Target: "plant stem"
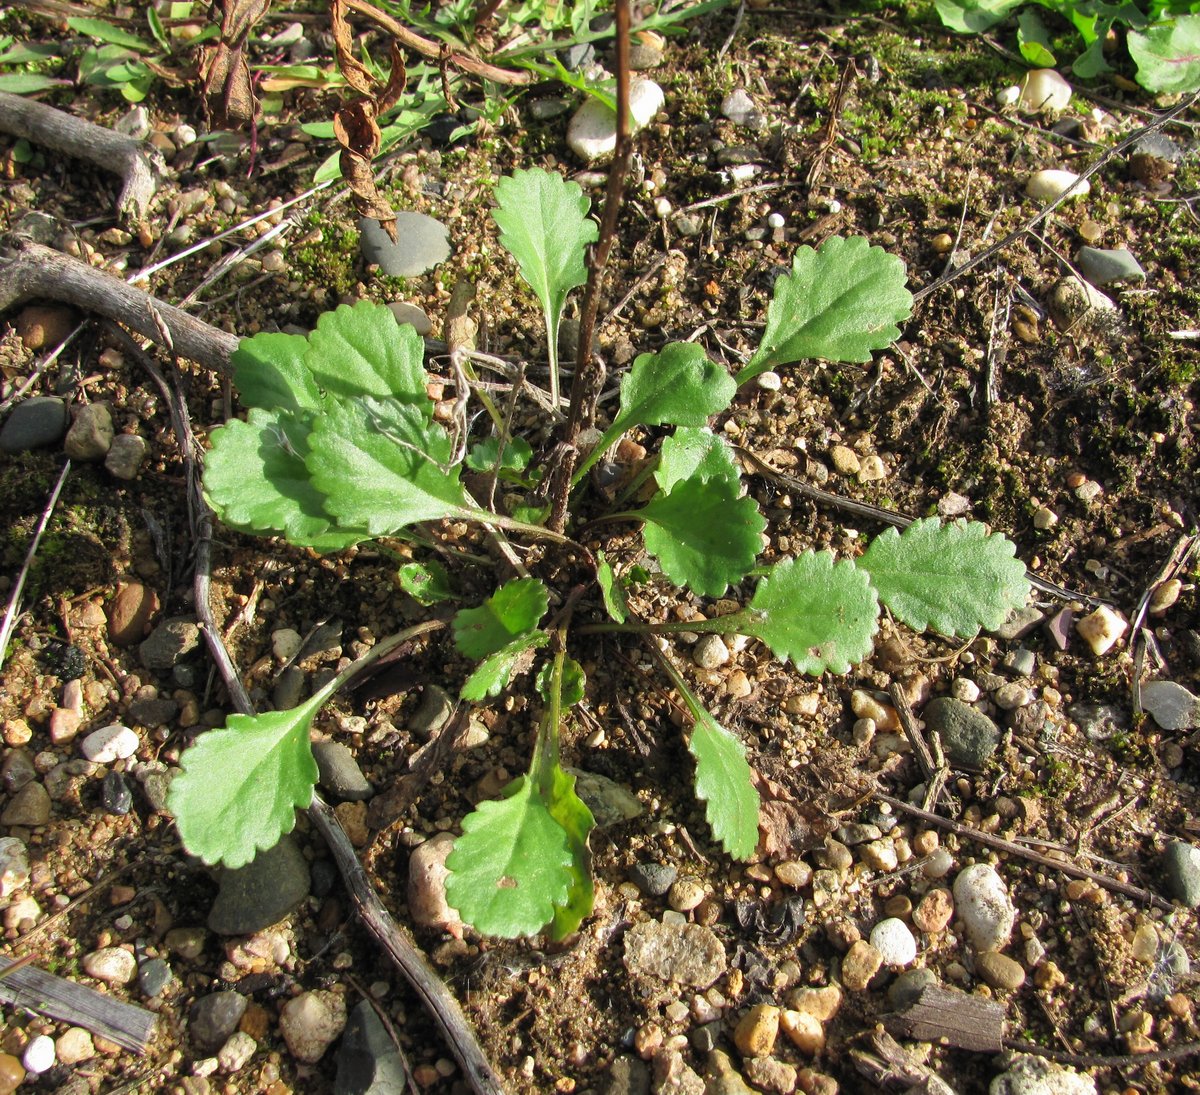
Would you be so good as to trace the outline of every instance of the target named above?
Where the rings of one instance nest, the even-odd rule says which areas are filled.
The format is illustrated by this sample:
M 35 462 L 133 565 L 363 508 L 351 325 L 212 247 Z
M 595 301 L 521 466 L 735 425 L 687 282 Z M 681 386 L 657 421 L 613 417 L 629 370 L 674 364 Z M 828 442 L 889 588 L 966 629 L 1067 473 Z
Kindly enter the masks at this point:
M 313 700 L 320 698 L 321 705 L 330 698 L 352 678 L 373 662 L 384 656 L 405 642 L 425 634 L 444 628 L 448 622 L 444 620 L 430 620 L 405 629 L 386 638 L 375 644 L 370 650 L 348 666 L 314 695 Z
M 547 338 L 547 351 L 549 366 L 550 396 L 553 405 L 556 409 L 560 409 L 560 388 L 558 350 L 558 324 L 548 311 L 544 315 Z

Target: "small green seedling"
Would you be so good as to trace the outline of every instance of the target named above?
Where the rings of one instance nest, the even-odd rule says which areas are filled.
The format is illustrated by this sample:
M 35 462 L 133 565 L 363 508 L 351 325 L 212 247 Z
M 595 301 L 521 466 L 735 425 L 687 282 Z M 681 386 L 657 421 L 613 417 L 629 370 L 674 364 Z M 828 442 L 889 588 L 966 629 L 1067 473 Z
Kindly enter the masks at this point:
M 673 343 L 637 357 L 622 380 L 613 418 L 573 472 L 570 510 L 576 522 L 638 524 L 645 555 L 656 561 L 659 579 L 635 564 L 619 575 L 603 550 L 594 557 L 594 587 L 552 592 L 541 578 L 523 574 L 451 619 L 454 646 L 475 665 L 460 688 L 462 699 L 481 703 L 499 695 L 543 659 L 534 680 L 543 708 L 529 770 L 467 818 L 449 860 L 448 899 L 467 923 L 486 933 L 512 937 L 546 930 L 558 938 L 575 930 L 593 907 L 588 840 L 595 822 L 559 759 L 560 726 L 585 695 L 584 670 L 568 652 L 576 639 L 598 632 L 664 635 L 683 631 L 747 635 L 805 674 L 845 673 L 870 654 L 882 607 L 909 626 L 959 637 L 998 626 L 1030 590 L 1012 542 L 976 523 L 924 521 L 878 536 L 856 560 L 810 551 L 759 569 L 766 520 L 745 490 L 734 451 L 708 424 L 731 405 L 739 384 L 805 358 L 863 362 L 896 339 L 912 304 L 901 261 L 861 238 L 836 238 L 795 252 L 791 273 L 777 280 L 762 343 L 735 379 L 692 343 Z M 410 534 L 415 524 L 452 518 L 569 548 L 576 558 L 593 559 L 582 545 L 518 516 L 520 489 L 512 512 L 492 512 L 471 497 L 461 478 L 462 463 L 525 490 L 544 479 L 531 444 L 511 434 L 489 400 L 486 434 L 453 438 L 433 416 L 420 338 L 383 306 L 360 302 L 323 315 L 309 337 L 265 333 L 243 341 L 234 355 L 235 381 L 249 416 L 214 429 L 203 482 L 210 504 L 229 527 L 329 552 L 369 539 Z M 292 826 L 293 810 L 310 802 L 316 777 L 307 730 L 336 681 L 298 709 L 231 720 L 185 753 L 169 799 L 186 846 L 209 863 L 241 864 Z M 541 304 L 551 364 L 566 296 L 583 281 L 585 247 L 596 237 L 587 200 L 575 184 L 533 169 L 500 181 L 496 214 L 502 241 Z M 693 719 L 688 745 L 695 762 L 695 788 L 714 837 L 731 857 L 749 859 L 759 842 L 759 802 L 745 745 L 708 712 L 669 656 L 653 648 Z M 662 430 L 645 504 L 607 511 L 589 488 L 589 471 L 624 434 Z M 636 580 L 662 582 L 708 597 L 736 596 L 745 607 L 707 620 L 658 622 L 638 620 L 625 595 Z M 400 582 L 422 604 L 455 598 L 455 581 L 439 562 L 413 562 L 401 569 Z M 742 582 L 757 577 L 752 595 L 738 597 Z

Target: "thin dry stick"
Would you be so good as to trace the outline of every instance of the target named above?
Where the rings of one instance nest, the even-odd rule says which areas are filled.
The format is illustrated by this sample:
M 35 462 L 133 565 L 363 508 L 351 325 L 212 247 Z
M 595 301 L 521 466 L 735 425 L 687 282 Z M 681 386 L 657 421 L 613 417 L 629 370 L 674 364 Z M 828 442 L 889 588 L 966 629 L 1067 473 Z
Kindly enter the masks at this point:
M 1054 1062 L 1084 1068 L 1136 1068 L 1150 1064 L 1176 1060 L 1200 1053 L 1200 1042 L 1193 1042 L 1170 1048 L 1146 1053 L 1107 1056 L 1058 1051 L 1031 1043 L 1005 1038 L 1001 1041 L 1005 1048 L 1017 1052 L 1044 1057 Z
M 876 798 L 905 813 L 952 832 L 965 839 L 1023 858 L 1072 877 L 1093 881 L 1106 888 L 1165 911 L 1173 912 L 1178 910 L 1174 904 L 1144 889 L 1070 863 L 1040 855 L 1018 844 L 935 814 L 881 792 L 875 792 Z

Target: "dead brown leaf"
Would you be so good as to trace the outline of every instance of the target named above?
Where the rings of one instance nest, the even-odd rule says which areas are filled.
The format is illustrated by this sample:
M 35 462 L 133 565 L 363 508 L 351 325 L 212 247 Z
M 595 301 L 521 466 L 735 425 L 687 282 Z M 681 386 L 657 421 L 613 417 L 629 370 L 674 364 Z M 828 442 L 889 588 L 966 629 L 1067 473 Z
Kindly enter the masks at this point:
M 270 6 L 270 0 L 214 0 L 213 12 L 221 11 L 221 33 L 218 42 L 203 47 L 199 68 L 208 123 L 213 128 L 240 128 L 253 122 L 257 107 L 248 64 L 245 57 L 245 43 L 254 26 L 263 18 Z
M 788 859 L 821 846 L 826 836 L 835 828 L 836 822 L 828 813 L 811 803 L 801 801 L 783 785 L 752 771 L 752 777 L 760 795 L 759 827 L 760 831 L 759 851 L 768 859 Z

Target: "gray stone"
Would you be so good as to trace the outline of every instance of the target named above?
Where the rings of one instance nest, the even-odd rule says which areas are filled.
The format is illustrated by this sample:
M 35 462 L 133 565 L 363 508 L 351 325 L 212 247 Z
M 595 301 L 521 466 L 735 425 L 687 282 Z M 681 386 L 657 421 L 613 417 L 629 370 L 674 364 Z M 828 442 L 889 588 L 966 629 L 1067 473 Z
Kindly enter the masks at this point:
M 38 243 L 48 246 L 52 245 L 62 230 L 62 226 L 55 216 L 36 210 L 25 213 L 16 223 L 13 229 L 14 233 Z
M 664 59 L 664 52 L 657 47 L 652 45 L 636 43 L 631 45 L 629 53 L 629 68 L 634 71 L 641 71 L 655 68 L 662 64 Z
M 1014 610 L 1002 625 L 993 632 L 997 637 L 1007 640 L 1019 639 L 1025 637 L 1040 623 L 1045 619 L 1045 612 L 1033 605 L 1028 605 Z
M 1100 287 L 1122 282 L 1141 281 L 1146 280 L 1146 273 L 1134 256 L 1126 248 L 1110 249 L 1102 249 L 1084 246 L 1079 249 L 1076 258 L 1076 264 L 1080 272 L 1091 284 Z
M 101 798 L 104 808 L 108 813 L 119 816 L 127 815 L 132 808 L 133 803 L 132 792 L 124 775 L 119 771 L 113 769 L 106 774 L 102 784 Z
M 762 129 L 765 124 L 765 119 L 752 98 L 744 88 L 738 87 L 726 95 L 722 101 L 720 109 L 722 115 L 737 125 L 756 130 Z
M 937 732 L 940 736 L 943 747 L 954 762 L 973 768 L 980 768 L 990 759 L 999 744 L 1001 733 L 993 721 L 977 709 L 951 697 L 937 697 L 928 703 L 922 712 L 927 732 Z
M 597 828 L 602 829 L 639 817 L 644 811 L 643 805 L 629 790 L 605 776 L 568 767 L 566 771 L 576 777 L 575 791 L 592 812 Z
M 359 223 L 361 250 L 367 262 L 377 264 L 383 273 L 392 276 L 415 277 L 429 271 L 448 258 L 450 253 L 448 230 L 444 224 L 424 214 L 408 211 L 397 213 L 395 225 L 398 238 L 393 242 L 378 221 L 367 217 L 360 218 Z
M 1027 647 L 1019 646 L 1005 655 L 1003 662 L 1004 668 L 1018 676 L 1026 677 L 1032 675 L 1036 665 L 1036 654 Z
M 262 852 L 250 863 L 238 869 L 223 871 L 219 890 L 207 921 L 209 929 L 221 935 L 251 934 L 279 922 L 309 895 L 310 881 L 308 865 L 293 837 L 288 833 L 273 847 Z
M 65 401 L 56 397 L 35 396 L 26 399 L 15 405 L 0 430 L 0 452 L 21 452 L 58 444 L 66 433 L 68 415 Z
M 660 897 L 665 895 L 677 878 L 677 868 L 671 864 L 649 863 L 638 863 L 629 869 L 628 877 L 645 896 Z
M 134 700 L 128 708 L 128 717 L 133 724 L 151 728 L 166 726 L 178 714 L 179 704 L 171 698 L 160 698 Z
M 333 798 L 344 801 L 364 801 L 373 796 L 375 790 L 363 774 L 351 750 L 343 742 L 329 741 L 313 742 L 313 754 L 318 766 L 320 784 Z
M 186 617 L 175 617 L 163 621 L 156 626 L 148 638 L 139 645 L 139 656 L 142 664 L 146 669 L 161 670 L 171 670 L 176 663 L 198 646 L 200 639 L 199 628 L 193 619 Z
M 189 1012 L 188 1027 L 191 1040 L 200 1051 L 213 1054 L 236 1029 L 248 1005 L 248 998 L 237 992 L 229 990 L 209 994 L 196 1000 Z
M 895 1010 L 902 1010 L 917 1000 L 926 987 L 936 984 L 937 978 L 933 971 L 925 967 L 920 967 L 914 969 L 906 970 L 898 975 L 888 989 L 888 1001 Z
M 1068 708 L 1068 714 L 1076 723 L 1080 731 L 1092 742 L 1104 742 L 1129 730 L 1128 716 L 1123 708 L 1114 704 L 1093 704 L 1075 703 Z
M 1106 317 L 1115 317 L 1117 312 L 1115 302 L 1090 284 L 1075 276 L 1071 275 L 1062 279 L 1055 285 L 1048 302 L 1050 312 L 1057 326 L 1064 330 L 1077 328 L 1082 322 L 1085 329 L 1103 323 Z
M 1171 841 L 1163 854 L 1163 867 L 1165 884 L 1169 893 L 1191 909 L 1200 908 L 1200 848 L 1181 841 Z
M 51 809 L 51 799 L 46 789 L 40 782 L 34 781 L 26 784 L 12 796 L 0 817 L 0 824 L 7 826 L 18 826 L 30 828 L 45 825 L 49 820 Z
M 537 121 L 547 121 L 566 113 L 570 108 L 570 104 L 563 99 L 555 98 L 545 98 L 529 101 L 527 105 L 531 117 Z
M 424 310 L 417 306 L 406 302 L 389 302 L 388 307 L 396 318 L 398 324 L 410 324 L 415 330 L 418 335 L 425 336 L 430 334 L 432 330 L 432 322 Z
M 854 822 L 839 826 L 836 832 L 837 839 L 849 847 L 880 839 L 882 833 L 879 827 L 873 824 Z
M 633 926 L 626 934 L 624 962 L 631 974 L 703 989 L 709 987 L 727 968 L 727 959 L 724 945 L 709 928 L 696 924 L 665 923 L 652 920 Z
M 559 60 L 567 70 L 573 72 L 581 70 L 594 62 L 595 58 L 595 49 L 593 43 L 587 42 L 585 43 L 578 43 L 558 51 Z
M 698 236 L 703 230 L 703 222 L 697 217 L 686 214 L 680 214 L 674 219 L 673 223 L 676 231 L 680 236 L 685 238 Z
M 24 749 L 14 749 L 5 758 L 0 770 L 0 785 L 7 794 L 13 794 L 37 777 L 37 769 L 29 752 Z
M 454 707 L 454 701 L 446 690 L 435 684 L 427 684 L 423 689 L 420 704 L 410 717 L 406 728 L 415 736 L 422 739 L 429 739 L 446 724 Z
M 71 460 L 92 461 L 103 459 L 110 449 L 114 439 L 114 429 L 110 411 L 106 403 L 95 403 L 80 406 L 64 441 L 64 452 Z
M 1022 1055 L 1006 1071 L 992 1080 L 988 1090 L 990 1095 L 1096 1095 L 1097 1089 L 1094 1080 L 1068 1067 L 1055 1064 L 1046 1059 L 1029 1055 Z
M 607 1081 L 603 1090 L 606 1095 L 650 1095 L 650 1076 L 648 1068 L 640 1059 L 627 1055 L 616 1057 L 609 1067 Z
M 140 773 L 138 778 L 148 805 L 156 814 L 170 815 L 167 803 L 167 797 L 174 774 L 180 769 L 157 770 L 151 769 Z
M 135 434 L 122 434 L 115 437 L 105 459 L 105 468 L 113 477 L 126 481 L 135 479 L 149 452 L 149 446 L 145 439 Z
M 1189 729 L 1200 725 L 1200 700 L 1187 689 L 1172 681 L 1155 681 L 1141 686 L 1141 704 L 1162 729 L 1175 731 Z
M 370 1002 L 363 1000 L 352 1010 L 344 1032 L 338 1056 L 334 1095 L 403 1095 L 407 1088 L 403 1062 L 395 1045 Z
M 705 1071 L 704 1095 L 756 1095 L 753 1088 L 747 1085 L 727 1054 L 720 1050 L 715 1050 L 710 1053 Z
M 272 703 L 276 710 L 288 710 L 298 705 L 303 697 L 306 676 L 297 666 L 291 665 L 283 669 L 279 675 L 272 693 Z

